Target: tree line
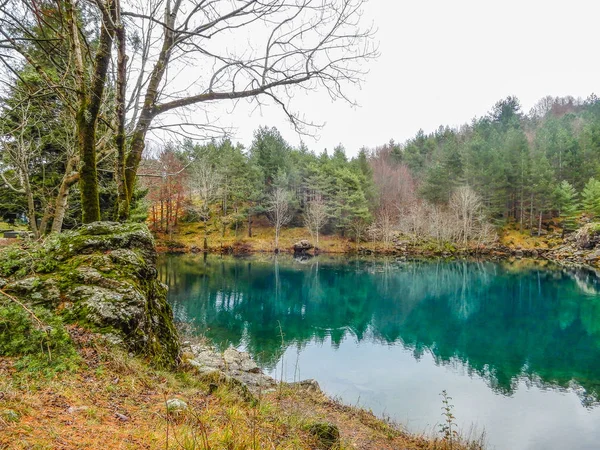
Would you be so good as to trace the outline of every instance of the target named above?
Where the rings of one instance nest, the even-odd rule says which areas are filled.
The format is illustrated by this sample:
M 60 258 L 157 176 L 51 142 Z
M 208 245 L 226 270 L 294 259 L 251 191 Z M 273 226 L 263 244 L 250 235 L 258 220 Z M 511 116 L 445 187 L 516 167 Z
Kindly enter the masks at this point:
M 388 247 L 399 231 L 413 238 L 426 237 L 442 242 L 484 244 L 495 240 L 497 226 L 513 223 L 523 231 L 541 235 L 552 218 L 567 231 L 574 229 L 581 214 L 590 219 L 600 216 L 600 183 L 598 179 L 600 148 L 600 103 L 594 95 L 585 100 L 569 98 L 544 98 L 527 114 L 523 114 L 517 98 L 509 97 L 498 102 L 487 115 L 458 128 L 442 127 L 428 135 L 421 131 L 401 145 L 393 141 L 375 148 L 362 148 L 354 158 L 348 158 L 342 145 L 335 147 L 331 153 L 310 151 L 304 143 L 293 149 L 275 128 L 263 127 L 256 131 L 251 145 L 247 150 L 228 139 L 201 145 L 189 141 L 178 147 L 165 148 L 157 158 L 144 161 L 149 166 L 163 164 L 161 171 L 178 175 L 144 183 L 150 192 L 149 199 L 159 199 L 152 205 L 151 222 L 157 230 L 169 231 L 180 219 L 205 221 L 218 219 L 223 232 L 230 226 L 237 235 L 241 226 L 252 236 L 252 217 L 266 216 L 274 227 L 276 248 L 281 228 L 285 226 L 306 226 L 318 247 L 320 233 L 334 233 L 360 241 L 369 239 L 378 240 Z M 167 188 L 171 182 L 177 184 L 177 195 L 173 196 Z

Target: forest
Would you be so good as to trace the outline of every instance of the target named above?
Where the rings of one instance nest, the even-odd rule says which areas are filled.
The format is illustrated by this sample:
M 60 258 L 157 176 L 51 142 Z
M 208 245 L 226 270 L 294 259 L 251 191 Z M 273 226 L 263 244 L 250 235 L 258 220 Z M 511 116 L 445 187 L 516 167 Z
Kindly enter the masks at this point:
M 140 164 L 132 211 L 132 220 L 146 220 L 154 231 L 172 233 L 183 222 L 201 222 L 206 236 L 210 227 L 223 233 L 232 229 L 236 237 L 251 236 L 253 219 L 265 216 L 273 228 L 276 249 L 281 228 L 306 226 L 318 248 L 320 234 L 335 234 L 356 240 L 376 240 L 388 245 L 397 232 L 431 238 L 444 242 L 485 244 L 494 240 L 497 228 L 509 224 L 536 235 L 545 233 L 546 224 L 554 218 L 567 231 L 574 229 L 582 215 L 590 219 L 600 214 L 600 101 L 593 95 L 586 99 L 544 97 L 529 113 L 523 113 L 518 99 L 511 97 L 498 101 L 486 115 L 456 129 L 441 126 L 430 135 L 421 131 L 404 143 L 389 142 L 384 145 L 361 149 L 355 157 L 348 157 L 342 143 L 330 151 L 315 152 L 302 143 L 297 149 L 287 143 L 276 128 L 262 127 L 255 131 L 253 142 L 248 149 L 226 137 L 199 144 L 190 139 L 169 143 L 146 155 Z M 2 159 L 4 185 L 0 189 L 0 215 L 6 220 L 35 216 L 41 232 L 47 229 L 43 212 L 49 209 L 48 199 L 60 186 L 64 166 L 60 161 L 61 150 L 56 148 L 56 131 L 42 134 L 32 143 L 22 127 L 20 136 L 5 132 Z M 108 162 L 99 168 L 101 211 L 105 219 L 113 217 L 116 200 L 113 175 Z M 78 189 L 76 185 L 66 198 L 65 227 L 77 226 L 81 214 Z M 15 108 L 6 107 L 2 116 L 3 130 L 14 129 Z M 17 150 L 37 145 L 37 151 L 28 152 L 30 159 L 23 162 Z M 28 184 L 31 198 L 24 189 Z
M 146 176 L 141 176 L 149 222 L 156 231 L 168 232 L 182 222 L 199 222 L 210 223 L 224 234 L 226 228 L 252 236 L 252 217 L 266 216 L 274 229 L 275 246 L 282 226 L 306 226 L 318 246 L 319 233 L 334 234 L 358 240 L 373 239 L 388 244 L 396 232 L 433 238 L 442 242 L 466 243 L 471 242 L 487 243 L 494 239 L 496 228 L 509 224 L 535 235 L 544 234 L 551 219 L 567 231 L 573 230 L 582 216 L 591 219 L 600 214 L 600 182 L 597 178 L 600 147 L 600 104 L 594 95 L 584 101 L 571 98 L 544 98 L 528 114 L 524 114 L 517 98 L 509 97 L 496 103 L 487 115 L 457 129 L 442 127 L 430 134 L 419 131 L 415 137 L 401 144 L 392 141 L 381 146 L 361 149 L 355 157 L 349 158 L 341 144 L 328 153 L 311 151 L 303 144 L 298 148 L 291 147 L 276 129 L 264 127 L 257 130 L 248 149 L 227 139 L 197 145 L 188 140 L 182 144 L 166 146 L 141 164 Z

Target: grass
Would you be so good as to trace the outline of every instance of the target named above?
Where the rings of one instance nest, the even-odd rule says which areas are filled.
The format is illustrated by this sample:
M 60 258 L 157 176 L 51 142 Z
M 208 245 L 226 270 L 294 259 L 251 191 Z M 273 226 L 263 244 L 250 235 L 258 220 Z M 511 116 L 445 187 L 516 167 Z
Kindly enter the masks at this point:
M 513 249 L 532 250 L 542 250 L 552 248 L 562 243 L 562 230 L 555 222 L 545 223 L 549 230 L 547 235 L 538 236 L 528 231 L 520 231 L 518 224 L 510 223 L 503 227 L 499 234 L 501 244 Z
M 275 240 L 274 229 L 265 218 L 255 219 L 252 231 L 252 238 L 248 237 L 246 226 L 240 227 L 236 236 L 234 230 L 226 229 L 224 235 L 222 230 L 209 223 L 207 236 L 208 248 L 211 253 L 221 253 L 231 249 L 234 253 L 272 253 L 275 249 Z M 188 251 L 193 247 L 203 249 L 204 227 L 203 223 L 180 223 L 172 234 L 156 233 L 158 251 Z M 359 249 L 363 252 L 381 254 L 390 253 L 394 248 L 393 243 L 386 247 L 383 242 L 375 241 L 361 241 L 358 246 L 353 239 L 335 234 L 320 234 L 318 249 L 324 253 L 342 254 L 353 253 Z M 289 227 L 282 228 L 279 239 L 279 249 L 283 252 L 291 252 L 294 244 L 299 241 L 305 239 L 315 245 L 315 241 L 306 227 Z M 432 255 L 447 252 L 453 252 L 457 249 L 451 244 L 441 244 L 433 240 L 421 240 L 414 242 L 408 238 L 404 240 L 412 251 L 419 254 Z
M 101 337 L 71 325 L 68 330 L 78 357 L 76 366 L 44 376 L 18 366 L 19 358 L 0 356 L 0 449 L 182 449 L 319 449 L 319 441 L 311 432 L 316 424 L 331 423 L 338 427 L 341 436 L 339 449 L 442 449 L 482 448 L 464 446 L 455 440 L 450 448 L 444 440 L 408 434 L 395 425 L 377 418 L 370 412 L 341 404 L 319 392 L 286 385 L 275 392 L 261 393 L 251 399 L 233 385 L 222 384 L 215 386 L 199 378 L 193 368 L 184 364 L 175 371 L 163 371 L 151 368 L 145 361 L 109 344 Z M 167 400 L 174 398 L 185 401 L 189 408 L 176 412 L 167 412 Z
M 274 229 L 264 220 L 256 220 L 252 230 L 252 237 L 248 238 L 248 232 L 245 226 L 239 228 L 236 237 L 235 230 L 226 229 L 224 235 L 222 230 L 209 223 L 208 228 L 208 247 L 211 252 L 220 252 L 224 249 L 231 248 L 241 252 L 247 251 L 256 252 L 273 252 L 275 248 L 275 240 Z M 199 249 L 203 248 L 204 228 L 203 223 L 182 223 L 178 225 L 176 232 L 171 235 L 163 233 L 156 233 L 158 247 L 165 250 L 171 240 L 188 249 L 194 245 Z M 319 246 L 322 251 L 330 253 L 346 253 L 356 246 L 352 240 L 335 235 L 320 235 Z M 304 227 L 287 227 L 282 229 L 279 241 L 279 247 L 281 251 L 290 250 L 298 240 L 306 239 L 314 243 L 309 231 Z
M 250 253 L 273 252 L 275 248 L 275 240 L 274 229 L 265 218 L 255 218 L 252 230 L 252 237 L 248 237 L 246 224 L 240 226 L 236 235 L 235 231 L 229 228 L 223 229 L 217 220 L 207 223 L 207 239 L 209 251 L 217 253 L 232 251 L 236 253 Z M 510 223 L 499 230 L 499 244 L 510 249 L 533 250 L 544 250 L 552 248 L 562 243 L 562 231 L 555 222 L 544 224 L 551 229 L 546 236 L 536 236 L 528 231 L 519 231 L 518 224 Z M 188 251 L 193 247 L 203 249 L 204 224 L 200 222 L 180 223 L 172 234 L 155 233 L 159 251 Z M 321 234 L 319 244 L 322 253 L 354 253 L 359 247 L 362 252 L 381 254 L 386 254 L 394 249 L 394 244 L 386 247 L 383 242 L 363 241 L 357 246 L 353 239 L 335 234 Z M 401 240 L 409 253 L 428 255 L 452 254 L 463 249 L 456 245 L 439 243 L 431 239 L 422 239 L 415 241 L 407 237 Z M 306 227 L 287 226 L 281 230 L 279 245 L 280 251 L 291 251 L 294 243 L 304 239 L 308 240 L 314 245 L 314 240 Z

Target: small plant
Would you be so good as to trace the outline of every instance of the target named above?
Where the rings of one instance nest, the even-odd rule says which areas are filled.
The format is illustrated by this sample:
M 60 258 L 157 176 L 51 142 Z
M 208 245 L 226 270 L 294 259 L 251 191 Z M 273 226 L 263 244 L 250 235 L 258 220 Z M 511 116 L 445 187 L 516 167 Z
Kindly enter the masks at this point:
M 68 332 L 65 328 L 61 319 L 42 308 L 37 308 L 33 311 L 20 303 L 7 303 L 3 297 L 0 301 L 0 356 L 18 357 L 15 365 L 17 369 L 29 372 L 41 372 L 49 376 L 59 372 L 74 370 L 78 365 L 78 355 Z
M 440 426 L 440 432 L 442 435 L 444 440 L 449 444 L 449 448 L 452 449 L 454 440 L 459 436 L 456 430 L 457 426 L 455 422 L 455 417 L 452 411 L 453 411 L 454 405 L 449 402 L 453 399 L 448 394 L 446 390 L 443 390 L 440 395 L 442 396 L 442 415 L 444 418 L 444 422 Z

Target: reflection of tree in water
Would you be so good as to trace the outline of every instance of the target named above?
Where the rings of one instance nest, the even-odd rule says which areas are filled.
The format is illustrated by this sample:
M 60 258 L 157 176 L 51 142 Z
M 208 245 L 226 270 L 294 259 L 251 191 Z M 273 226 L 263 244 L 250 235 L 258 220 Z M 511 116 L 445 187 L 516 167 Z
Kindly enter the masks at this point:
M 582 398 L 586 403 L 597 395 L 600 370 L 600 283 L 595 274 L 580 270 L 549 270 L 538 265 L 520 266 L 472 261 L 408 261 L 361 259 L 344 260 L 322 256 L 301 264 L 283 256 L 242 259 L 209 257 L 206 261 L 194 256 L 166 257 L 160 269 L 161 279 L 171 286 L 170 299 L 178 319 L 188 321 L 192 318 L 205 335 L 223 348 L 229 345 L 244 346 L 264 368 L 273 368 L 288 346 L 301 348 L 309 342 L 324 342 L 328 337 L 336 347 L 349 335 L 357 339 L 402 344 L 418 358 L 426 352 L 431 353 L 438 364 L 462 364 L 468 372 L 480 374 L 498 392 L 511 394 L 519 380 L 538 385 L 550 384 L 567 388 L 572 381 L 583 387 Z M 281 343 L 278 321 L 284 332 L 284 347 Z

